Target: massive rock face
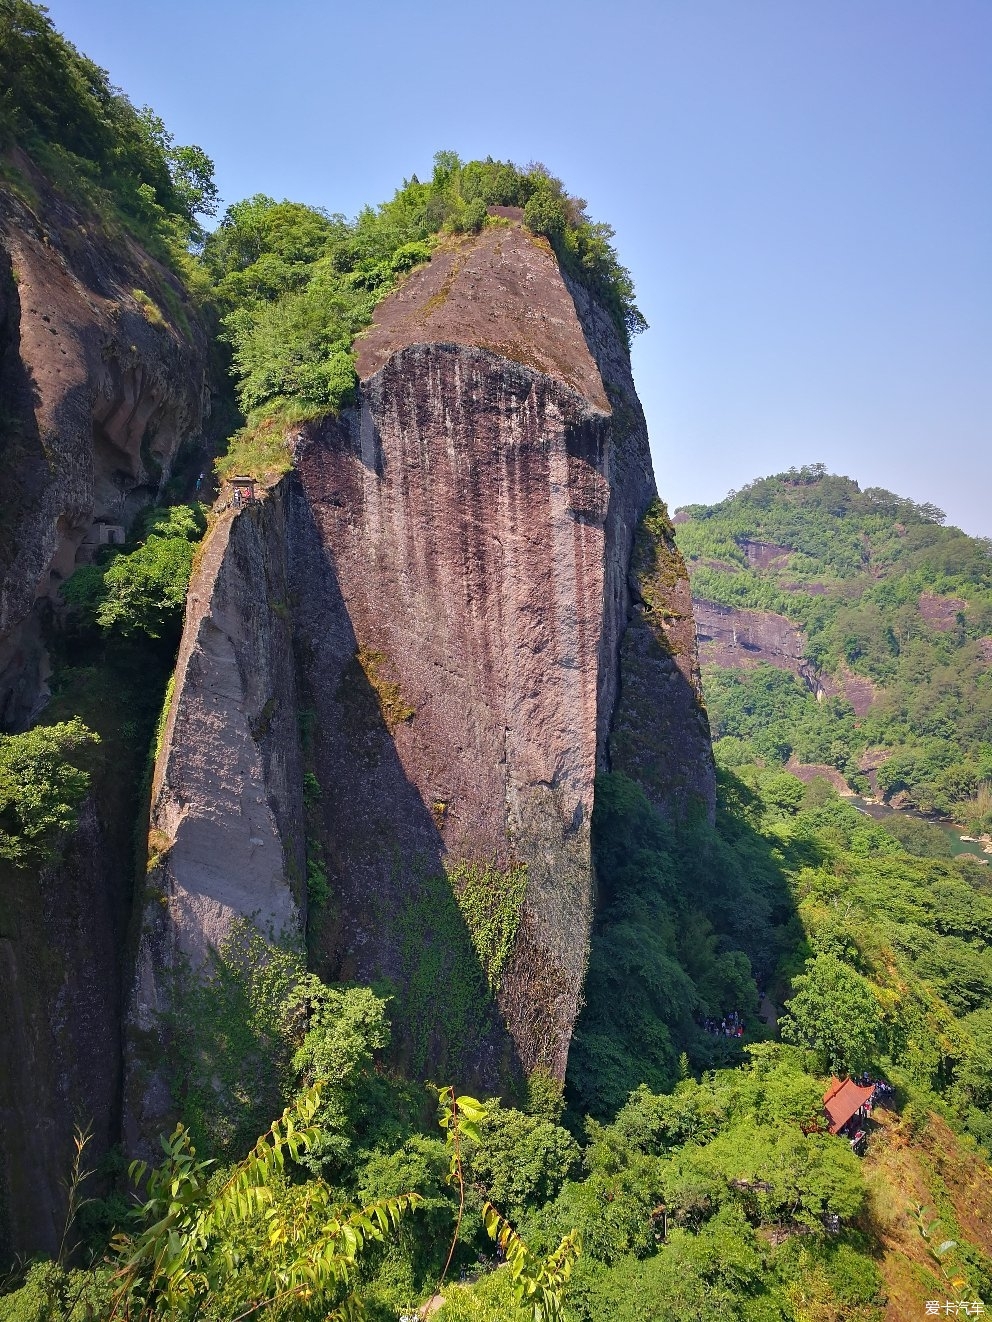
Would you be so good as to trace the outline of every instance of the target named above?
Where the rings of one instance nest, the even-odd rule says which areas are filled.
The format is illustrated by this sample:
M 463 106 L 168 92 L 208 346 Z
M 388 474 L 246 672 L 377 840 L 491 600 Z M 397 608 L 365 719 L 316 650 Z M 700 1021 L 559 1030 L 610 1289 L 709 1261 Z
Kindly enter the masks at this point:
M 132 1048 L 125 1111 L 125 1139 L 132 1151 L 169 1125 L 172 1101 L 158 1034 L 161 1013 L 169 1008 L 175 986 L 202 972 L 211 950 L 218 947 L 236 919 L 250 919 L 271 942 L 301 941 L 303 893 L 302 773 L 293 649 L 288 625 L 284 493 L 278 490 L 237 518 L 225 511 L 207 533 L 189 598 L 174 687 L 153 782 L 146 907 L 140 936 L 129 1029 Z
M 228 547 L 241 545 L 243 523 L 265 525 L 250 591 L 217 596 L 219 541 L 212 543 L 194 586 L 183 657 L 222 647 L 243 679 L 253 664 L 261 677 L 251 695 L 234 687 L 213 720 L 173 720 L 160 757 L 154 821 L 170 842 L 168 874 L 139 973 L 136 1022 L 167 984 L 168 948 L 198 949 L 197 914 L 210 914 L 214 941 L 231 913 L 253 913 L 274 880 L 229 867 L 223 880 L 179 847 L 184 812 L 199 797 L 208 816 L 205 768 L 224 766 L 233 725 L 239 730 L 238 801 L 274 799 L 256 715 L 267 693 L 281 711 L 292 686 L 274 677 L 271 642 L 257 655 L 240 641 L 236 602 L 280 598 L 291 614 L 312 792 L 305 822 L 272 810 L 287 861 L 306 832 L 308 854 L 326 868 L 332 901 L 309 921 L 312 962 L 328 977 L 388 981 L 397 991 L 392 1008 L 397 1055 L 407 1069 L 504 1090 L 536 1069 L 562 1079 L 582 987 L 594 901 L 590 840 L 595 775 L 612 764 L 640 779 L 659 807 L 675 818 L 713 808 L 713 766 L 699 690 L 686 576 L 656 496 L 645 429 L 623 342 L 606 313 L 561 273 L 551 249 L 512 220 L 442 249 L 379 307 L 374 325 L 359 343 L 360 401 L 340 418 L 309 426 L 296 439 L 296 468 L 255 508 L 236 516 Z M 203 711 L 206 668 L 180 664 L 174 703 Z M 220 810 L 209 829 L 219 839 Z
M 0 193 L 0 733 L 23 729 L 45 704 L 49 666 L 44 637 L 56 609 L 58 586 L 90 552 L 103 524 L 127 529 L 137 511 L 157 498 L 182 444 L 198 442 L 204 393 L 206 338 L 174 277 L 129 239 L 109 239 L 98 221 L 69 207 L 21 153 L 13 153 L 22 185 Z M 96 1160 L 119 1140 L 122 1060 L 122 988 L 132 884 L 132 822 L 110 819 L 120 805 L 90 799 L 81 813 L 79 828 L 59 863 L 23 872 L 0 864 L 0 1228 L 0 1261 L 13 1253 L 57 1252 L 64 1216 L 64 1182 L 71 1158 L 73 1124 L 92 1122 Z
M 101 525 L 128 528 L 136 513 L 155 499 L 169 476 L 180 445 L 198 440 L 206 395 L 206 340 L 179 282 L 162 265 L 123 236 L 109 243 L 98 221 L 71 208 L 19 152 L 13 158 L 26 184 L 21 195 L 0 187 L 0 393 L 5 409 L 2 443 L 3 490 L 0 494 L 0 730 L 22 729 L 44 704 L 48 664 L 40 630 L 46 608 L 87 550 L 84 543 L 98 539 Z M 30 188 L 36 210 L 23 199 Z

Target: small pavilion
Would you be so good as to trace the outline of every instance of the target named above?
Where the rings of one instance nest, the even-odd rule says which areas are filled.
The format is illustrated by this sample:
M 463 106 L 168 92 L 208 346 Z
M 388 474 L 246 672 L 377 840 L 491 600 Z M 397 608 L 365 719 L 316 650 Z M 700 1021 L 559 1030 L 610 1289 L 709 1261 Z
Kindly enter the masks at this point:
M 835 1136 L 873 1099 L 875 1085 L 861 1086 L 849 1078 L 842 1080 L 832 1077 L 830 1086 L 824 1095 L 824 1106 L 829 1122 L 829 1132 Z
M 253 503 L 256 498 L 256 480 L 249 476 L 235 476 L 231 478 L 235 504 L 239 505 Z

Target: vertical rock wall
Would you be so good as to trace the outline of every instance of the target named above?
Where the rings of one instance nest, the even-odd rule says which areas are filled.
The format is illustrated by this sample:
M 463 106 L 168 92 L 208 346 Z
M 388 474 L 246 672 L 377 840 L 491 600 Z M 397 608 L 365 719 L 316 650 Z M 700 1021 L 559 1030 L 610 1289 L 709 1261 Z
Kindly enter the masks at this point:
M 69 205 L 16 148 L 6 158 L 22 176 L 20 189 L 0 189 L 0 733 L 25 729 L 45 706 L 51 669 L 45 641 L 58 622 L 60 585 L 88 553 L 81 545 L 98 520 L 128 527 L 139 511 L 157 498 L 183 445 L 198 445 L 205 400 L 206 336 L 177 278 L 129 239 L 110 240 L 100 220 Z M 0 1263 L 16 1253 L 56 1252 L 62 1228 L 74 1122 L 94 1124 L 90 1155 L 98 1161 L 119 1138 L 122 1060 L 122 984 L 132 880 L 133 790 L 116 782 L 110 793 L 86 803 L 63 858 L 39 870 L 0 869 Z
M 125 937 L 114 873 L 120 866 L 119 853 L 103 829 L 92 800 L 82 807 L 78 827 L 63 858 L 29 877 L 0 864 L 0 1003 L 2 1010 L 0 1065 L 0 1263 L 19 1253 L 57 1252 L 65 1215 L 65 1180 L 71 1159 L 73 1124 L 92 1127 L 91 1156 L 101 1157 L 119 1140 L 121 1073 L 120 974 Z
M 642 607 L 631 552 L 656 495 L 644 420 L 630 375 L 629 356 L 613 323 L 580 286 L 564 280 L 547 245 L 512 224 L 445 249 L 381 306 L 358 351 L 363 381 L 361 410 L 311 432 L 299 454 L 292 543 L 300 555 L 294 578 L 312 702 L 319 716 L 318 771 L 325 793 L 324 831 L 337 906 L 314 943 L 330 976 L 387 977 L 398 987 L 397 1018 L 411 1040 L 428 1034 L 432 1047 L 420 1066 L 466 1072 L 488 1087 L 538 1068 L 562 1078 L 584 973 L 593 899 L 589 831 L 595 773 L 611 764 L 611 731 L 625 691 L 656 685 L 655 698 L 640 701 L 656 755 L 649 769 L 621 759 L 664 811 L 679 818 L 697 801 L 712 812 L 713 770 L 692 637 L 666 606 L 656 616 L 654 671 L 645 679 L 638 649 L 620 646 Z M 495 993 L 489 1014 L 450 1014 L 467 999 L 465 965 L 474 959 Z M 494 912 L 511 942 L 495 979 L 485 951 Z M 494 899 L 481 917 L 465 880 L 483 872 Z M 671 591 L 686 579 L 676 565 Z
M 685 574 L 658 508 L 646 433 L 623 342 L 612 322 L 581 288 L 566 282 L 548 245 L 511 223 L 443 248 L 383 303 L 359 347 L 360 401 L 339 419 L 311 425 L 296 438 L 296 467 L 254 508 L 217 526 L 194 578 L 172 709 L 156 774 L 151 842 L 165 853 L 152 873 L 133 1009 L 129 1140 L 151 1131 L 167 1110 L 166 1080 L 140 1065 L 178 967 L 193 974 L 239 913 L 265 929 L 295 922 L 287 879 L 303 869 L 303 849 L 327 871 L 331 901 L 311 918 L 307 944 L 318 973 L 393 987 L 394 1051 L 406 1069 L 487 1089 L 510 1089 L 535 1069 L 563 1079 L 584 976 L 594 901 L 590 831 L 596 773 L 614 764 L 640 780 L 661 809 L 675 818 L 714 806 L 712 760 L 700 698 Z M 305 770 L 312 777 L 305 828 L 299 788 Z M 296 708 L 311 735 L 304 758 L 296 734 Z
M 208 533 L 191 585 L 172 698 L 155 770 L 149 833 L 149 864 L 130 1015 L 125 1140 L 132 1151 L 153 1140 L 173 1119 L 173 1100 L 163 1068 L 163 1015 L 189 978 L 202 975 L 212 950 L 218 947 L 237 918 L 250 919 L 271 942 L 300 941 L 305 904 L 302 820 L 302 772 L 294 659 L 288 619 L 284 496 L 281 488 L 239 514 L 225 510 Z
M 0 392 L 5 416 L 0 451 L 0 730 L 21 729 L 36 715 L 47 696 L 48 663 L 40 627 L 64 580 L 72 574 L 84 539 L 97 521 L 129 527 L 137 513 L 158 498 L 181 445 L 199 441 L 206 397 L 206 336 L 177 278 L 132 242 L 109 245 L 99 222 L 67 205 L 21 153 L 14 158 L 39 200 L 37 213 L 7 188 L 0 188 Z
M 604 526 L 610 494 L 607 475 L 608 415 L 548 377 L 479 349 L 430 344 L 398 351 L 363 387 L 363 408 L 344 423 L 322 428 L 298 456 L 301 516 L 315 525 L 295 579 L 299 626 L 310 647 L 310 684 L 319 717 L 319 765 L 340 919 L 324 950 L 330 965 L 365 979 L 387 975 L 401 988 L 417 973 L 405 966 L 400 931 L 385 917 L 403 909 L 427 872 L 444 880 L 462 868 L 487 869 L 516 938 L 498 989 L 496 1018 L 467 1054 L 490 1087 L 498 1083 L 506 1050 L 527 1073 L 539 1065 L 561 1076 L 583 975 L 591 909 L 589 830 L 597 755 L 597 692 L 603 616 Z M 485 960 L 476 918 L 462 905 L 469 943 L 464 957 Z M 371 686 L 381 700 L 369 723 L 354 718 L 362 690 Z M 523 903 L 510 897 L 521 868 L 527 872 Z M 437 986 L 437 1026 L 443 1036 L 445 986 Z M 327 579 L 324 596 L 314 599 L 312 584 Z M 427 946 L 443 938 L 427 924 Z M 444 882 L 449 904 L 461 893 Z

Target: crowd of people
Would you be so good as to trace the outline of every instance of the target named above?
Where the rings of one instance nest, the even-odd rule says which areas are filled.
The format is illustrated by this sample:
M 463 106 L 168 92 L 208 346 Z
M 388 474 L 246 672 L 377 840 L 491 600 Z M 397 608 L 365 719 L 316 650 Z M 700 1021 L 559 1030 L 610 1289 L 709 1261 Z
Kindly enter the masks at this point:
M 855 1080 L 863 1087 L 872 1086 L 874 1091 L 869 1106 L 886 1101 L 894 1095 L 894 1086 L 886 1081 L 872 1078 L 867 1071 Z
M 745 1024 L 744 1020 L 737 1011 L 732 1011 L 720 1019 L 712 1018 L 704 1018 L 702 1026 L 705 1031 L 712 1034 L 739 1038 L 743 1037 Z

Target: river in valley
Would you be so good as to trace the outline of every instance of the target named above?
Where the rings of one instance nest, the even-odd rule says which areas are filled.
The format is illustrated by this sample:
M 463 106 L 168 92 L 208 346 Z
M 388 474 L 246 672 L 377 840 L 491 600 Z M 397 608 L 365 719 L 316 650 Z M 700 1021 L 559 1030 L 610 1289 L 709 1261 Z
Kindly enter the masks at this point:
M 938 827 L 944 832 L 950 842 L 952 855 L 970 854 L 978 857 L 987 863 L 991 856 L 985 852 L 982 842 L 969 840 L 962 837 L 967 833 L 962 827 L 925 816 L 910 809 L 896 809 L 880 803 L 866 800 L 856 795 L 850 797 L 849 801 L 861 811 L 879 821 L 891 815 L 909 816 Z

